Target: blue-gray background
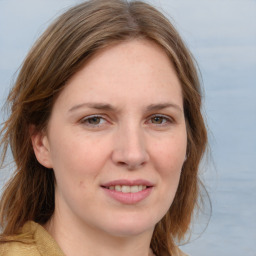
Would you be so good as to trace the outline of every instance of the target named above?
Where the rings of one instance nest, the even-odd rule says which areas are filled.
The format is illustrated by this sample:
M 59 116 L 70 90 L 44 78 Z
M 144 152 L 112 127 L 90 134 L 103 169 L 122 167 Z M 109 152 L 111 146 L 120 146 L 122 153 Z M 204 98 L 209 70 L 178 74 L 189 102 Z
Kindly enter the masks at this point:
M 202 74 L 205 91 L 205 101 L 204 106 L 210 133 L 210 143 L 213 160 L 208 164 L 204 178 L 207 187 L 211 197 L 213 208 L 212 216 L 207 230 L 197 239 L 197 233 L 201 231 L 208 217 L 202 215 L 196 223 L 196 228 L 192 238 L 192 242 L 182 248 L 191 255 L 198 256 L 238 256 L 242 255 L 251 256 L 256 256 L 256 137 L 255 133 L 256 119 L 256 0 L 152 0 L 150 1 L 167 15 L 177 28 L 199 63 Z M 11 85 L 14 73 L 16 72 L 27 52 L 35 40 L 51 21 L 55 17 L 70 6 L 81 1 L 75 0 L 0 0 L 0 101 L 2 105 Z M 8 168 L 0 171 L 0 190 L 10 173 Z M 4 117 L 1 111 L 0 121 Z

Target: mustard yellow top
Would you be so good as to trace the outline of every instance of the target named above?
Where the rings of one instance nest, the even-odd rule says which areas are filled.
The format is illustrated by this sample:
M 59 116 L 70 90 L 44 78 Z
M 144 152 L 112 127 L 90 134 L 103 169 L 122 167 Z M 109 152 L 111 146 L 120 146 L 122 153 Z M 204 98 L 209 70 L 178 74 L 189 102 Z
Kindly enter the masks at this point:
M 25 236 L 28 243 L 16 242 L 9 242 L 0 244 L 0 256 L 65 256 L 54 239 L 52 237 L 42 226 L 32 221 L 28 221 L 21 229 L 21 233 L 22 237 Z M 177 246 L 177 256 L 185 256 L 187 255 L 180 251 Z
M 22 234 L 26 234 L 26 238 L 34 242 L 33 243 L 11 242 L 0 244 L 0 256 L 65 256 L 55 241 L 47 231 L 40 225 L 32 221 L 28 221 L 23 227 L 22 230 Z

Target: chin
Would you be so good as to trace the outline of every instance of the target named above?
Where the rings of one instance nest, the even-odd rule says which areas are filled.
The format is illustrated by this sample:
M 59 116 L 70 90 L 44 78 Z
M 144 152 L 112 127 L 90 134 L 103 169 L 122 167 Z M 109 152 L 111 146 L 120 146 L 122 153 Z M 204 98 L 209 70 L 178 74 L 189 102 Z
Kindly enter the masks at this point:
M 152 233 L 154 229 L 154 227 L 148 228 L 149 229 L 144 228 L 132 227 L 122 227 L 111 230 L 111 234 L 116 237 L 133 237 L 141 235 L 147 233 Z
M 120 237 L 138 236 L 144 233 L 148 233 L 148 232 L 152 233 L 156 224 L 156 222 L 154 219 L 150 220 L 144 216 L 144 218 L 129 217 L 125 216 L 122 218 L 113 218 L 115 221 L 114 226 L 112 222 L 110 227 L 108 228 L 108 232 L 112 233 L 112 235 Z

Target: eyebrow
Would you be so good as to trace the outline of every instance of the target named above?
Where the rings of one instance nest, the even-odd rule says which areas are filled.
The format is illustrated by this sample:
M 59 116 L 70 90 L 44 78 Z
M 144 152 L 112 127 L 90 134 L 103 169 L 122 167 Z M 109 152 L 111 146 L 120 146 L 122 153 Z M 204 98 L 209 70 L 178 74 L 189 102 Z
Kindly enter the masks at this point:
M 112 105 L 103 103 L 93 103 L 87 102 L 89 103 L 84 103 L 76 105 L 69 109 L 69 112 L 72 112 L 80 108 L 88 107 L 91 108 L 100 110 L 104 110 L 113 111 L 115 109 Z
M 116 108 L 110 104 L 104 103 L 95 103 L 87 102 L 89 103 L 85 103 L 79 104 L 74 106 L 69 109 L 69 112 L 72 112 L 76 110 L 81 108 L 88 107 L 94 109 L 101 110 L 112 111 L 116 110 Z M 145 109 L 148 111 L 154 111 L 161 110 L 167 108 L 173 108 L 181 112 L 183 112 L 182 108 L 179 105 L 171 103 L 161 103 L 159 104 L 151 104 Z
M 153 104 L 149 105 L 146 109 L 148 110 L 146 111 L 154 111 L 161 110 L 167 108 L 173 108 L 181 112 L 183 112 L 182 108 L 179 105 L 171 103 L 161 103 L 159 104 Z

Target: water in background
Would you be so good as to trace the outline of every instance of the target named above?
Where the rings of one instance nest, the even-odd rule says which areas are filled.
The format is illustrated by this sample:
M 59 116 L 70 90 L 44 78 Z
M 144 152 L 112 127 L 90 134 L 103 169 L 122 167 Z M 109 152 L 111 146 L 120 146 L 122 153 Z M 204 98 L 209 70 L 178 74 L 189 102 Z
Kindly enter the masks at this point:
M 183 36 L 198 61 L 202 73 L 205 90 L 205 102 L 206 118 L 209 126 L 211 147 L 214 165 L 210 164 L 207 169 L 204 177 L 212 202 L 212 216 L 205 232 L 196 241 L 197 234 L 192 235 L 192 242 L 181 248 L 191 255 L 198 256 L 256 256 L 256 167 L 255 163 L 256 155 L 256 137 L 255 133 L 256 121 L 256 17 L 256 2 L 249 0 L 206 1 L 202 0 L 181 1 L 169 0 L 152 1 L 158 6 L 171 18 L 175 19 L 175 24 Z M 12 75 L 17 69 L 29 48 L 38 35 L 46 26 L 45 22 L 55 15 L 60 9 L 78 1 L 72 0 L 36 2 L 25 5 L 19 1 L 0 1 L 0 96 L 1 104 L 7 94 Z M 195 234 L 204 228 L 207 216 L 201 216 L 195 224 L 196 228 Z M 0 170 L 0 188 L 7 178 L 9 170 Z M 14 3 L 17 8 L 12 8 Z

